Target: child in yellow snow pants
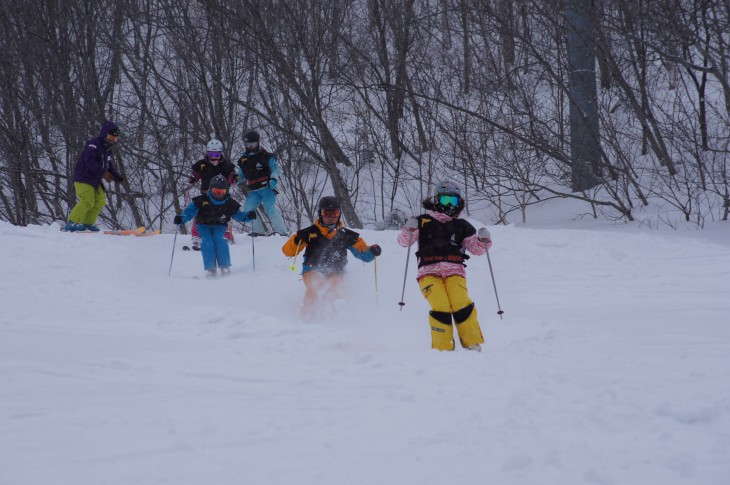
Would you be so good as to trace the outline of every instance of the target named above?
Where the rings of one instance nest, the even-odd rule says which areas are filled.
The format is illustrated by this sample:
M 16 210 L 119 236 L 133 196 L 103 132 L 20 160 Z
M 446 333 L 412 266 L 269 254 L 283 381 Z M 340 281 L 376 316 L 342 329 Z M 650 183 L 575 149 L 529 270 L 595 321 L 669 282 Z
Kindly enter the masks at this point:
M 454 350 L 455 346 L 452 319 L 455 324 L 462 348 L 467 348 L 483 343 L 484 341 L 477 318 L 477 312 L 472 301 L 468 295 L 465 278 L 461 276 L 453 276 L 442 278 L 437 276 L 427 275 L 419 280 L 419 285 L 422 293 L 431 306 L 429 317 L 432 339 L 432 348 L 439 350 Z
M 459 215 L 465 204 L 459 185 L 451 181 L 443 181 L 436 186 L 436 195 L 423 201 L 423 206 L 427 212 L 418 216 L 408 218 L 398 237 L 398 244 L 406 248 L 418 242 L 418 270 L 417 279 L 422 293 L 431 306 L 429 317 L 432 339 L 432 348 L 444 351 L 451 351 L 455 349 L 453 324 L 455 324 L 462 348 L 474 351 L 481 351 L 481 345 L 484 341 L 474 305 L 467 292 L 464 261 L 469 258 L 467 251 L 476 256 L 483 255 L 491 245 L 490 235 L 486 228 L 476 229 Z

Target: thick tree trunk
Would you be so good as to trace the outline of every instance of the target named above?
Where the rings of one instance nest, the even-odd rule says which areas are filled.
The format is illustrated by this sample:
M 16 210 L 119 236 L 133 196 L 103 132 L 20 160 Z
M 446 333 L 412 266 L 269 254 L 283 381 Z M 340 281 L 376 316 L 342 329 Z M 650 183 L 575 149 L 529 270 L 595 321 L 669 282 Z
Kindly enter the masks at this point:
M 569 72 L 570 125 L 572 173 L 572 190 L 577 191 L 584 191 L 601 184 L 600 153 L 599 147 L 600 143 L 599 122 L 597 104 L 595 63 L 593 19 L 591 0 L 568 0 L 564 11 L 568 26 L 567 41 Z

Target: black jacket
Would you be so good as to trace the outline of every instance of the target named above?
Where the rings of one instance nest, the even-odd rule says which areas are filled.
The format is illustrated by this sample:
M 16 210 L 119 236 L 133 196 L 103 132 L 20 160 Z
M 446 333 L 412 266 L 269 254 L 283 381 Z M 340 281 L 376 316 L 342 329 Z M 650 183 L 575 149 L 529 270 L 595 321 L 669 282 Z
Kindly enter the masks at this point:
M 240 204 L 231 198 L 228 198 L 220 204 L 212 201 L 207 194 L 204 194 L 193 198 L 191 204 L 194 204 L 197 211 L 196 220 L 197 224 L 210 225 L 226 225 L 231 220 L 232 216 L 240 211 Z
M 207 192 L 211 179 L 217 175 L 222 175 L 227 179 L 229 183 L 234 183 L 237 177 L 235 173 L 235 165 L 227 160 L 223 158 L 217 165 L 213 165 L 206 157 L 196 162 L 192 167 L 193 174 L 190 178 L 189 183 L 194 184 L 199 178 L 201 182 L 201 193 Z
M 419 250 L 416 254 L 419 259 L 419 267 L 440 262 L 448 262 L 462 264 L 469 257 L 462 252 L 462 242 L 467 238 L 475 234 L 476 230 L 471 224 L 463 219 L 453 219 L 445 223 L 440 222 L 429 215 L 418 216 L 419 224 Z
M 239 159 L 237 164 L 241 169 L 246 180 L 247 185 L 250 190 L 256 190 L 268 186 L 272 171 L 269 165 L 269 160 L 272 154 L 263 149 L 255 153 L 244 153 Z
M 304 253 L 304 264 L 322 273 L 328 274 L 331 273 L 342 272 L 348 261 L 347 256 L 348 249 L 356 245 L 360 238 L 359 234 L 349 229 L 342 227 L 338 228 L 333 237 L 329 238 L 324 236 L 321 231 L 318 224 L 316 224 L 297 232 L 294 242 L 298 243 L 302 241 L 307 243 L 306 249 Z

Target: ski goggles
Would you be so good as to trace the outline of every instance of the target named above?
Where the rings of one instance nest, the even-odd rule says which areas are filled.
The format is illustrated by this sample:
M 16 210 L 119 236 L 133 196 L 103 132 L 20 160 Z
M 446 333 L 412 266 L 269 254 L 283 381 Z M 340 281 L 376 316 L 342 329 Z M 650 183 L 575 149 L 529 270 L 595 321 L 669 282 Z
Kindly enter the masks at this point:
M 259 145 L 259 142 L 246 142 L 245 144 L 245 148 L 252 151 L 257 149 Z
M 339 217 L 341 213 L 341 209 L 323 209 L 322 212 L 322 216 L 325 217 L 330 218 L 334 218 Z
M 120 130 L 119 128 L 115 128 L 111 130 L 110 130 L 108 134 L 113 136 L 118 137 L 120 136 Z
M 460 201 L 460 197 L 458 195 L 446 194 L 441 194 L 438 199 L 439 203 L 444 206 L 448 206 L 457 207 Z
M 211 188 L 210 190 L 212 195 L 215 197 L 221 198 L 225 196 L 227 192 L 227 189 L 221 188 Z
M 221 152 L 213 151 L 208 151 L 207 154 L 208 158 L 213 159 L 218 159 L 222 158 L 222 154 Z

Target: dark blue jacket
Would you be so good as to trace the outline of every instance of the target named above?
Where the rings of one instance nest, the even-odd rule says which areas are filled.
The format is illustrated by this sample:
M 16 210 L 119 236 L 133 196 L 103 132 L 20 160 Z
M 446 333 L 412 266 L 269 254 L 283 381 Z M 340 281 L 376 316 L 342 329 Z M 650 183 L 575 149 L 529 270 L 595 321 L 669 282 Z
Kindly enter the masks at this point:
M 87 141 L 84 148 L 77 162 L 73 178 L 74 182 L 79 182 L 89 184 L 98 189 L 105 172 L 108 171 L 113 175 L 115 179 L 119 179 L 120 175 L 112 164 L 113 155 L 111 150 L 112 144 L 105 140 L 108 133 L 118 127 L 113 121 L 105 121 L 98 136 Z

